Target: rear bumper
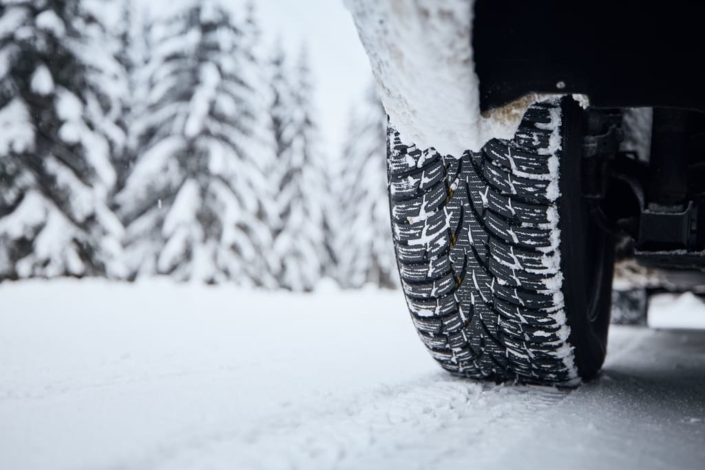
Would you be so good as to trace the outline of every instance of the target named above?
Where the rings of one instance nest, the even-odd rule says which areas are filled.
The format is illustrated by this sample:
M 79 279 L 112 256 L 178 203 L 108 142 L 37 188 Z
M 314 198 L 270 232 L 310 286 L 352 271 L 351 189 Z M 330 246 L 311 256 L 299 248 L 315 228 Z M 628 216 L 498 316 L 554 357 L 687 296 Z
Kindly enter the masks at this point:
M 501 107 L 531 92 L 585 94 L 593 107 L 670 107 L 705 111 L 705 3 L 679 0 L 658 3 L 633 0 L 593 0 L 578 2 L 559 0 L 476 0 L 472 41 L 480 90 L 480 108 L 485 111 Z

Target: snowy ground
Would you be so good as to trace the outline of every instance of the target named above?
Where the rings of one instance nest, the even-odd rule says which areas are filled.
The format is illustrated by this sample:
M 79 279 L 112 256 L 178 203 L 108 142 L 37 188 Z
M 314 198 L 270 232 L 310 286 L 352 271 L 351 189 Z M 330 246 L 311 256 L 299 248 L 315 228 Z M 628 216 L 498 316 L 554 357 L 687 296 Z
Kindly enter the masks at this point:
M 700 468 L 705 460 L 705 331 L 613 327 L 608 361 L 602 378 L 571 393 L 551 389 L 487 385 L 454 379 L 438 370 L 415 336 L 400 293 L 342 293 L 330 291 L 314 296 L 256 293 L 156 282 L 133 286 L 94 282 L 0 284 L 0 469 L 272 469 L 555 468 Z M 650 315 L 661 327 L 705 325 L 705 308 L 692 297 L 658 300 Z

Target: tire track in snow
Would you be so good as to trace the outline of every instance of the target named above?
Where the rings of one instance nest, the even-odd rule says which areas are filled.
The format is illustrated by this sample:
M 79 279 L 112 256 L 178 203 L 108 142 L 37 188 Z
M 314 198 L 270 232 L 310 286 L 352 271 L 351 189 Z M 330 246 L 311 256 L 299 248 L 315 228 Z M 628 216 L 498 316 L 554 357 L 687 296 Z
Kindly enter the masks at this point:
M 508 434 L 514 439 L 529 434 L 538 414 L 555 408 L 570 392 L 549 388 L 525 386 L 518 387 L 489 385 L 450 377 L 443 373 L 435 373 L 407 384 L 382 388 L 358 396 L 351 400 L 338 400 L 332 395 L 318 406 L 312 404 L 273 415 L 249 428 L 235 422 L 232 429 L 222 429 L 184 437 L 164 444 L 138 461 L 126 462 L 113 468 L 185 469 L 189 468 L 346 469 L 431 468 L 442 463 L 444 468 L 467 468 L 469 455 L 474 465 L 491 462 L 502 456 Z

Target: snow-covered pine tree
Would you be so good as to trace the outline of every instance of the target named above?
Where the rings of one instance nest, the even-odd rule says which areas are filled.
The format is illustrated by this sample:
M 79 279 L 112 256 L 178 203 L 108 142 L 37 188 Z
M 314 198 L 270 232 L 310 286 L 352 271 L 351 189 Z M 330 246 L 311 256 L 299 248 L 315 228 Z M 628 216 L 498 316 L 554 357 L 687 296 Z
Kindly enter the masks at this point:
M 398 285 L 396 264 L 393 249 L 387 192 L 385 158 L 387 117 L 375 89 L 371 86 L 366 93 L 360 107 L 353 111 L 341 162 L 340 198 L 342 205 L 341 229 L 337 237 L 338 271 L 338 281 L 344 288 L 358 288 L 368 283 L 387 288 L 393 288 Z
M 37 0 L 0 0 L 0 279 L 37 277 L 106 275 L 113 278 L 122 276 L 120 250 L 121 224 L 104 202 L 115 181 L 115 173 L 110 162 L 111 146 L 120 144 L 124 136 L 114 120 L 120 94 L 124 92 L 119 71 L 103 26 L 87 1 Z
M 220 282 L 231 279 L 243 284 L 271 285 L 265 261 L 260 253 L 271 246 L 271 238 L 263 217 L 258 159 L 267 158 L 258 137 L 260 117 L 265 104 L 259 102 L 258 84 L 252 82 L 252 57 L 242 46 L 247 43 L 241 24 L 236 24 L 229 13 L 215 0 L 194 0 L 178 13 L 155 24 L 150 62 L 147 68 L 150 92 L 145 113 L 135 121 L 136 131 L 139 136 L 139 156 L 122 192 L 118 196 L 119 211 L 127 225 L 126 248 L 131 268 L 135 274 L 170 274 L 180 280 L 201 280 L 207 282 Z
M 134 34 L 136 22 L 135 11 L 135 5 L 133 0 L 118 0 L 119 14 L 119 19 L 115 28 L 115 34 L 119 41 L 119 51 L 116 58 L 130 77 L 135 65 L 135 34 Z
M 270 225 L 275 240 L 282 231 L 284 221 L 281 216 L 285 212 L 291 197 L 285 194 L 282 190 L 288 186 L 292 170 L 289 166 L 292 159 L 292 143 L 295 132 L 294 117 L 294 105 L 293 88 L 290 82 L 290 72 L 284 50 L 280 38 L 276 44 L 270 63 L 270 72 L 269 81 L 271 89 L 269 114 L 273 148 L 276 159 L 273 163 L 269 172 L 270 184 L 277 189 L 275 200 L 275 216 Z M 278 265 L 276 271 L 277 275 L 282 267 Z
M 288 69 L 283 51 L 280 46 L 274 54 L 272 84 L 274 98 L 271 112 L 273 134 L 275 138 L 277 153 L 276 173 L 278 182 L 277 204 L 280 222 L 275 229 L 274 249 L 280 263 L 280 270 L 277 275 L 280 286 L 295 291 L 311 291 L 321 278 L 323 267 L 328 261 L 325 248 L 323 202 L 326 198 L 326 167 L 318 146 L 317 130 L 312 115 L 312 87 L 307 57 L 303 54 L 293 74 Z
M 118 52 L 116 56 L 118 62 L 122 68 L 129 91 L 122 99 L 122 109 L 118 123 L 123 130 L 126 137 L 124 145 L 119 149 L 115 149 L 112 154 L 112 159 L 117 175 L 116 190 L 122 189 L 127 176 L 136 158 L 133 141 L 130 137 L 131 125 L 134 119 L 134 114 L 143 101 L 134 91 L 138 89 L 136 85 L 138 72 L 144 67 L 143 57 L 147 54 L 147 43 L 140 26 L 142 18 L 139 16 L 133 0 L 110 0 L 117 4 L 119 16 L 113 31 L 118 40 Z
M 261 29 L 254 0 L 248 0 L 245 5 L 245 21 L 243 27 L 243 49 L 246 53 L 243 71 L 247 73 L 246 78 L 248 82 L 253 84 L 252 89 L 251 102 L 254 106 L 252 133 L 252 141 L 257 147 L 253 150 L 255 170 L 251 172 L 251 179 L 256 192 L 259 208 L 258 219 L 265 224 L 267 231 L 266 237 L 261 237 L 256 241 L 261 259 L 264 263 L 262 268 L 267 270 L 268 276 L 263 276 L 267 281 L 264 287 L 273 288 L 279 287 L 275 276 L 280 270 L 280 261 L 272 247 L 274 232 L 279 216 L 277 206 L 276 189 L 276 160 L 275 139 L 269 127 L 270 119 L 269 111 L 273 90 L 269 84 L 271 77 Z
M 333 185 L 335 170 L 331 156 L 327 155 L 321 151 L 318 127 L 315 117 L 314 92 L 308 55 L 305 48 L 299 57 L 297 78 L 298 78 L 296 98 L 298 103 L 300 122 L 300 130 L 299 134 L 302 148 L 307 156 L 303 174 L 304 201 L 310 213 L 309 219 L 312 226 L 310 230 L 310 238 L 318 244 L 318 257 L 321 268 L 319 276 L 335 277 L 337 262 L 334 245 L 334 234 L 339 228 L 339 217 L 340 213 L 339 200 L 333 196 L 334 192 Z

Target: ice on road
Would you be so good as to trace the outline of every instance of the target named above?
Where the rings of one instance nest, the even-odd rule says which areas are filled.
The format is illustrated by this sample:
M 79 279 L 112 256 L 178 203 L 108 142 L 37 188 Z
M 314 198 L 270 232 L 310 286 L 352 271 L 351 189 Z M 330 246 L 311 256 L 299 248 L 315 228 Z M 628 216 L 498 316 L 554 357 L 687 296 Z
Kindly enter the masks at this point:
M 452 378 L 438 369 L 416 337 L 400 292 L 327 292 L 307 296 L 172 284 L 167 282 L 127 285 L 96 281 L 55 281 L 0 285 L 0 469 L 320 469 L 571 468 L 702 469 L 705 458 L 705 331 L 613 327 L 606 367 L 600 379 L 571 392 L 539 387 L 496 386 Z M 694 317 L 705 310 L 688 299 L 689 316 Z M 659 327 L 668 325 L 661 314 Z

